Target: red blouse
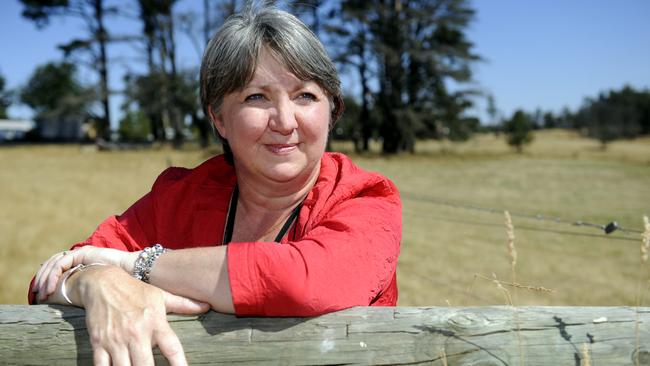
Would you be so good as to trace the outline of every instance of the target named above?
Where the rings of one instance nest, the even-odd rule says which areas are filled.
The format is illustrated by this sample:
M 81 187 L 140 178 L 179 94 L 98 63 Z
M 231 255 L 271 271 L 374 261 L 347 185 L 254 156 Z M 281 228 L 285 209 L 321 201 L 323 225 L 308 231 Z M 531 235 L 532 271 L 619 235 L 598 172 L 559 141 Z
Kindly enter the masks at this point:
M 296 221 L 280 244 L 271 242 L 240 242 L 228 244 L 227 257 L 230 284 L 236 315 L 281 316 L 312 316 L 360 305 L 395 306 L 397 301 L 396 269 L 401 237 L 401 202 L 395 185 L 382 175 L 365 171 L 355 165 L 344 154 L 324 153 L 319 178 L 305 200 Z M 160 175 L 149 192 L 120 216 L 113 216 L 104 221 L 88 239 L 74 246 L 92 245 L 130 251 L 137 251 L 157 243 L 172 249 L 221 245 L 230 198 L 236 182 L 235 170 L 218 155 L 193 169 L 169 168 Z

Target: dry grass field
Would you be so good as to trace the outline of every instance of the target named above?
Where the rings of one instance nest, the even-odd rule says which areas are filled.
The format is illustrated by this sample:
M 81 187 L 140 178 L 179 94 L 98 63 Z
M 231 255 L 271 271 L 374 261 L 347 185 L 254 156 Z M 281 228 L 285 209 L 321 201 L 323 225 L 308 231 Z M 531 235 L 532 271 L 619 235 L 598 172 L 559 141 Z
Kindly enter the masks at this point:
M 640 264 L 641 234 L 618 231 L 608 235 L 596 228 L 528 218 L 539 214 L 568 220 L 604 224 L 616 220 L 622 228 L 642 230 L 642 215 L 650 213 L 650 139 L 616 142 L 603 152 L 597 143 L 564 131 L 546 131 L 538 134 L 524 154 L 514 154 L 506 145 L 502 137 L 482 134 L 463 144 L 421 142 L 417 154 L 386 157 L 379 155 L 352 155 L 355 162 L 367 169 L 381 172 L 395 181 L 402 192 L 404 231 L 398 274 L 401 305 L 422 306 L 427 305 L 454 306 L 502 304 L 508 301 L 492 280 L 493 274 L 503 281 L 512 280 L 503 209 L 512 213 L 517 254 L 516 281 L 522 284 L 553 289 L 552 293 L 519 289 L 510 291 L 516 305 L 635 305 L 642 294 L 650 304 L 650 263 Z M 51 254 L 85 238 L 105 216 L 121 212 L 148 190 L 158 173 L 170 164 L 193 167 L 210 156 L 199 150 L 172 151 L 168 149 L 120 152 L 96 152 L 93 148 L 74 146 L 18 146 L 0 148 L 0 295 L 0 303 L 26 303 L 26 286 L 40 263 Z M 348 144 L 334 145 L 343 152 L 351 149 Z

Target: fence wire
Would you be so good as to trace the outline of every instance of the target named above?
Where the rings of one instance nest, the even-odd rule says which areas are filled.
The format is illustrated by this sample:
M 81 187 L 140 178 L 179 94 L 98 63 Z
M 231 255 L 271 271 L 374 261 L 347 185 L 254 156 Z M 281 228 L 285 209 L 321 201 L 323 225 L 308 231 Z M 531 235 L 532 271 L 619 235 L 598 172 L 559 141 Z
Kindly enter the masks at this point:
M 572 220 L 541 214 L 529 214 L 507 210 L 512 217 L 516 217 L 534 220 L 574 226 L 594 228 L 600 230 L 608 235 L 616 231 L 629 234 L 642 234 L 643 231 L 635 229 L 621 227 L 617 221 L 612 221 L 606 224 L 599 224 L 593 223 L 583 220 Z M 502 215 L 507 209 L 482 206 L 466 203 L 452 201 L 429 196 L 416 194 L 409 192 L 401 191 L 401 195 L 403 199 L 415 202 L 422 202 L 456 208 Z M 565 232 L 554 230 L 537 229 L 535 230 L 553 232 L 561 234 L 568 234 L 575 235 L 578 233 Z M 612 239 L 627 240 L 636 240 L 636 239 L 617 237 L 608 237 Z

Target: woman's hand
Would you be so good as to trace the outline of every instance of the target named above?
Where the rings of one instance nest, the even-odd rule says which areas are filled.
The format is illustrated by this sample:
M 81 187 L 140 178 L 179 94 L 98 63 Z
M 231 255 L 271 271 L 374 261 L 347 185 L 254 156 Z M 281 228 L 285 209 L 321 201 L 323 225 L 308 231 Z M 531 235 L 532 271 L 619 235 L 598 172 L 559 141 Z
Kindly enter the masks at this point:
M 133 265 L 138 256 L 139 252 L 128 252 L 107 248 L 101 248 L 90 246 L 84 246 L 73 250 L 60 252 L 52 256 L 42 265 L 37 274 L 32 288 L 32 292 L 37 292 L 37 301 L 42 302 L 46 300 L 48 296 L 56 290 L 59 280 L 64 272 L 79 264 L 101 263 L 120 267 L 128 273 L 131 273 Z
M 71 288 L 71 296 L 74 303 L 86 307 L 86 322 L 93 350 L 94 365 L 154 365 L 152 347 L 158 347 L 171 365 L 187 365 L 181 343 L 166 320 L 166 313 L 199 314 L 209 310 L 209 305 L 171 294 L 165 291 L 137 280 L 119 268 L 111 266 L 99 266 L 85 269 L 82 274 L 73 276 L 74 284 Z

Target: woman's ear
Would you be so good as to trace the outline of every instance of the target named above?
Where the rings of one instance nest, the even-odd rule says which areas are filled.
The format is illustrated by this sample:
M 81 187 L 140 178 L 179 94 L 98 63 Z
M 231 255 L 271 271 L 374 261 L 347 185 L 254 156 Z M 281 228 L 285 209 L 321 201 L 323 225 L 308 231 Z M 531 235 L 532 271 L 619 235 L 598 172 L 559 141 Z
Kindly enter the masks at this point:
M 208 109 L 210 119 L 215 127 L 220 136 L 224 139 L 227 139 L 225 126 L 221 117 L 218 113 L 215 112 L 212 106 L 209 106 Z

